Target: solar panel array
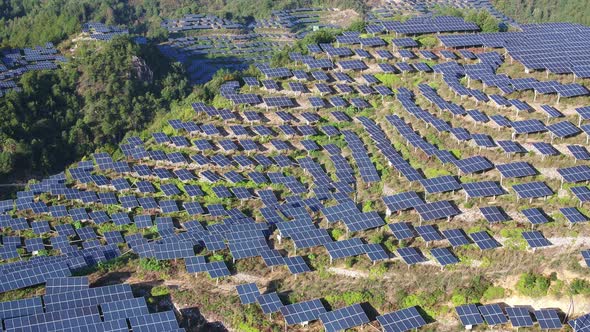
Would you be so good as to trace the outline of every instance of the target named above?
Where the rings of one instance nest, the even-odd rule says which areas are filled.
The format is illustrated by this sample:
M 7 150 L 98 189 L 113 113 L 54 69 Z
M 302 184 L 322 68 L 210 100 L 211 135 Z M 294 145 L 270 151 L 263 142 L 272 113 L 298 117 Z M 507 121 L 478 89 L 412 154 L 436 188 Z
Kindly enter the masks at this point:
M 62 287 L 85 297 L 88 290 L 75 281 L 62 285 L 54 280 L 119 256 L 124 246 L 142 258 L 184 261 L 188 274 L 207 273 L 213 279 L 228 277 L 243 267 L 220 260 L 214 253 L 218 251 L 231 260 L 259 260 L 267 266 L 292 275 L 311 272 L 316 265 L 308 255 L 319 246 L 332 259 L 365 256 L 373 263 L 391 258 L 411 266 L 433 259 L 443 267 L 460 262 L 449 245 L 469 257 L 474 247 L 485 250 L 503 247 L 495 238 L 498 230 L 517 223 L 503 206 L 508 199 L 527 199 L 529 205 L 520 213 L 536 227 L 553 221 L 539 206 L 551 213 L 557 210 L 540 200 L 557 194 L 575 197 L 581 204 L 590 200 L 590 191 L 584 186 L 557 188 L 555 179 L 574 184 L 590 180 L 589 156 L 581 137 L 590 114 L 584 107 L 576 110 L 579 120 L 557 105 L 560 98 L 586 94 L 583 85 L 509 76 L 496 71 L 509 58 L 494 51 L 430 51 L 409 36 L 429 33 L 475 31 L 476 26 L 456 18 L 431 16 L 399 21 L 370 22 L 367 32 L 409 35 L 401 38 L 370 37 L 349 32 L 337 37 L 337 44 L 309 45 L 310 54 L 289 53 L 289 59 L 297 65 L 275 68 L 266 63 L 256 62 L 257 74 L 221 84 L 219 97 L 228 100 L 228 110 L 194 102 L 190 119 L 171 119 L 166 128 L 147 137 L 130 137 L 121 144 L 122 158 L 102 152 L 70 168 L 67 172 L 32 185 L 13 199 L 0 202 L 0 226 L 20 235 L 31 229 L 39 238 L 2 235 L 2 259 L 23 261 L 18 264 L 9 263 L 1 280 L 2 292 L 46 283 L 49 307 L 71 306 L 57 295 Z M 444 45 L 505 47 L 509 55 L 530 68 L 558 71 L 557 57 L 582 76 L 584 65 L 575 51 L 580 46 L 538 37 L 580 33 L 580 27 L 526 25 L 523 32 L 500 34 L 439 35 Z M 276 293 L 262 294 L 255 283 L 237 286 L 241 304 L 259 304 L 265 314 L 281 311 L 288 325 L 321 320 L 327 331 L 351 328 L 369 322 L 361 306 L 355 305 L 327 312 L 319 299 L 284 305 Z M 133 328 L 152 323 L 176 330 L 169 314 L 148 314 L 134 297 L 106 307 L 109 317 L 128 319 Z M 186 30 L 237 29 L 241 24 L 211 16 L 188 15 L 182 20 L 166 20 L 162 25 L 175 33 Z M 169 41 L 188 55 L 234 43 L 234 50 L 244 47 L 241 37 L 174 37 Z M 464 325 L 503 324 L 509 320 L 494 306 L 456 308 Z M 406 330 L 427 324 L 413 307 L 377 317 L 384 330 Z M 465 210 L 479 211 L 489 223 L 507 222 L 467 234 L 456 226 Z M 369 243 L 369 236 L 385 226 L 393 232 L 395 255 L 379 243 Z M 532 326 L 531 315 L 519 308 L 506 308 L 512 326 Z M 521 233 L 532 249 L 552 246 L 539 229 Z M 581 208 L 559 206 L 561 214 L 573 225 L 588 220 Z M 256 27 L 281 26 L 299 14 L 291 10 L 275 14 L 276 21 L 254 21 Z M 557 174 L 547 178 L 547 165 L 562 153 L 574 155 L 558 165 L 579 162 L 576 166 L 557 168 Z M 400 80 L 415 79 L 417 83 L 406 88 L 383 79 L 383 73 L 399 73 Z M 544 121 L 537 116 L 537 102 L 524 101 L 526 90 L 542 97 Z M 556 56 L 544 44 L 536 48 L 531 41 L 569 46 Z M 52 247 L 51 257 L 28 260 Z M 67 220 L 66 224 L 45 221 L 48 216 Z M 116 316 L 141 312 L 145 318 Z M 512 41 L 524 39 L 517 34 L 526 34 L 522 48 Z M 334 229 L 346 230 L 348 236 L 340 238 Z M 556 324 L 550 313 L 544 324 Z M 292 246 L 294 254 L 281 250 Z M 423 264 L 415 269 L 427 269 L 430 264 Z M 497 151 L 509 154 L 496 157 Z

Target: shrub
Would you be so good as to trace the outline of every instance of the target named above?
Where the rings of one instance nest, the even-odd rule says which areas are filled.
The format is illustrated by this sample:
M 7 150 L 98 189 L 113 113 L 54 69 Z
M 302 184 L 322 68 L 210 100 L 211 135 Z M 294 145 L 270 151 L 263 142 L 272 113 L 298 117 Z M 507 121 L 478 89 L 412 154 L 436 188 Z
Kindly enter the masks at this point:
M 331 229 L 331 234 L 334 239 L 337 240 L 343 235 L 343 231 L 339 229 L 333 229 L 332 231 Z
M 158 296 L 162 296 L 169 295 L 169 291 L 167 287 L 163 285 L 159 286 L 157 286 L 152 288 L 151 291 L 151 295 L 155 297 Z
M 487 288 L 482 297 L 483 300 L 487 301 L 502 298 L 505 296 L 505 289 L 501 287 L 497 286 L 491 286 Z
M 432 36 L 425 36 L 418 38 L 418 42 L 423 46 L 427 48 L 433 48 L 437 46 L 438 41 L 436 37 Z
M 369 278 L 373 280 L 378 280 L 382 278 L 385 274 L 387 271 L 387 269 L 385 265 L 384 264 L 381 264 L 374 266 L 369 269 Z
M 463 305 L 467 303 L 467 300 L 465 296 L 461 294 L 453 294 L 451 298 L 451 303 L 452 301 L 453 306 L 457 307 L 458 306 Z
M 531 297 L 539 297 L 547 295 L 547 292 L 551 284 L 550 278 L 542 275 L 529 272 L 521 275 L 518 282 L 517 281 L 516 289 L 523 295 Z
M 580 295 L 578 294 L 586 295 L 590 295 L 590 283 L 588 280 L 576 278 L 571 283 L 569 288 L 570 294 L 575 295 Z
M 144 270 L 147 271 L 161 272 L 166 271 L 168 270 L 169 266 L 167 261 L 160 261 L 156 259 L 150 258 L 141 258 L 139 261 L 139 267 Z
M 375 233 L 370 237 L 369 242 L 375 244 L 379 244 L 383 242 L 384 238 L 384 234 L 380 232 L 376 232 L 378 233 Z

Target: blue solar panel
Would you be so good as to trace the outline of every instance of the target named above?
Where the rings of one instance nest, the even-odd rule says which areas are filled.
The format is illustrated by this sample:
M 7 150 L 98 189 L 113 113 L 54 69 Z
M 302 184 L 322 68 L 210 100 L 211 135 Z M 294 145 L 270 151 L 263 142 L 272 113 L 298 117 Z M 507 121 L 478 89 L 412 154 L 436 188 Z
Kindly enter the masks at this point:
M 467 304 L 456 307 L 455 309 L 458 315 L 461 322 L 464 326 L 470 326 L 483 324 L 484 322 L 483 318 L 478 310 L 477 306 L 474 304 Z
M 360 304 L 353 304 L 353 305 L 328 312 L 320 314 L 319 317 L 323 324 L 326 332 L 334 332 L 341 331 L 369 323 L 370 321 Z
M 471 237 L 478 247 L 482 250 L 484 250 L 496 248 L 500 246 L 500 244 L 492 237 L 485 231 L 478 231 L 480 232 L 475 232 L 470 234 Z
M 403 309 L 376 317 L 385 332 L 393 332 L 406 331 L 418 328 L 427 324 L 423 317 L 419 313 L 415 307 L 411 307 L 409 308 Z
M 318 299 L 307 301 L 288 305 L 281 307 L 280 310 L 284 317 L 287 325 L 299 324 L 319 319 L 320 315 L 327 312 L 321 301 Z
M 563 325 L 556 310 L 554 309 L 541 309 L 534 312 L 535 316 L 540 328 L 549 330 L 550 329 L 561 329 Z
M 421 253 L 419 249 L 411 247 L 405 247 L 403 248 L 399 248 L 398 247 L 397 252 L 404 261 L 405 263 L 409 265 L 413 265 L 422 262 L 427 261 L 426 257 Z
M 237 285 L 236 288 L 242 304 L 249 304 L 257 302 L 257 298 L 260 296 L 260 292 L 256 284 L 254 283 L 247 283 L 249 284 L 245 284 Z
M 498 304 L 489 304 L 487 305 L 479 306 L 479 309 L 485 320 L 488 325 L 499 325 L 508 322 L 508 320 L 504 314 L 501 308 Z
M 409 239 L 415 237 L 415 234 L 411 227 L 411 224 L 410 224 L 406 222 L 398 222 L 394 223 L 388 224 L 393 233 L 395 237 L 399 240 Z
M 513 327 L 533 327 L 533 321 L 528 309 L 521 307 L 507 307 L 506 312 L 508 316 Z
M 272 293 L 263 294 L 259 296 L 257 300 L 261 307 L 262 311 L 266 314 L 270 314 L 279 311 L 282 306 L 283 308 L 283 305 L 279 298 L 277 293 L 276 292 L 272 292 Z

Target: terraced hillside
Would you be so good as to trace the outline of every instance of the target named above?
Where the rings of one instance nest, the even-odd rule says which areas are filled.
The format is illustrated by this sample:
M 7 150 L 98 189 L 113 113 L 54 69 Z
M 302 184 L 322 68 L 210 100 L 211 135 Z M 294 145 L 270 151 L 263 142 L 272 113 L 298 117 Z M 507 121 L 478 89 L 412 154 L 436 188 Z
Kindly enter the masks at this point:
M 100 151 L 54 176 L 30 184 L 13 199 L 0 202 L 2 237 L 0 274 L 0 314 L 4 330 L 189 331 L 338 331 L 346 329 L 361 331 L 459 331 L 467 327 L 477 330 L 587 330 L 590 326 L 590 269 L 589 202 L 590 156 L 587 147 L 590 136 L 589 59 L 585 51 L 590 45 L 590 28 L 570 23 L 523 25 L 519 31 L 483 34 L 476 25 L 454 17 L 420 17 L 399 21 L 372 22 L 364 33 L 345 31 L 332 43 L 308 44 L 303 52 L 289 52 L 289 63 L 280 68 L 261 61 L 245 72 L 227 73 L 211 105 L 191 95 L 142 134 L 128 134 L 116 151 Z

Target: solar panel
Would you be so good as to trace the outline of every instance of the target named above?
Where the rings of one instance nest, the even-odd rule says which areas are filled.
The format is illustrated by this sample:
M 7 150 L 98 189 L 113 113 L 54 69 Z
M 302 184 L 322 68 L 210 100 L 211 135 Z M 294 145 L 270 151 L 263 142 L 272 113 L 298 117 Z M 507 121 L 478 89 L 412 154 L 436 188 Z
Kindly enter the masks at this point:
M 485 231 L 480 231 L 478 232 L 470 233 L 470 235 L 472 239 L 481 250 L 484 250 L 496 248 L 500 246 L 500 244 L 492 237 Z
M 67 309 L 71 309 L 82 306 L 82 301 L 89 306 L 114 301 L 134 298 L 129 284 L 118 284 L 116 285 L 106 286 L 95 288 L 88 288 L 70 291 L 63 293 L 52 294 L 44 296 L 45 307 L 47 312 L 52 311 L 57 311 Z
M 521 211 L 529 221 L 530 223 L 534 225 L 541 224 L 549 222 L 549 217 L 544 213 L 542 209 L 538 208 L 528 208 L 530 209 L 525 209 Z
M 397 63 L 396 64 L 397 68 L 403 72 L 414 72 L 415 70 L 415 69 L 411 64 L 404 62 L 399 62 Z
M 309 103 L 310 103 L 312 107 L 319 108 L 321 108 L 326 107 L 326 103 L 322 98 L 318 97 L 309 97 Z
M 575 166 L 566 168 L 561 168 L 557 169 L 558 173 L 562 176 L 565 182 L 579 182 L 586 181 L 590 180 L 590 167 L 584 165 Z
M 135 331 L 178 331 L 179 327 L 176 317 L 173 311 L 166 311 L 162 312 L 147 314 L 128 318 L 130 324 L 134 332 Z
M 431 193 L 438 193 L 452 191 L 461 189 L 461 185 L 454 176 L 447 175 L 449 176 L 440 176 L 435 178 L 420 180 L 420 182 L 424 188 L 426 192 Z
M 149 315 L 149 312 L 146 301 L 144 297 L 139 297 L 137 298 L 125 299 L 120 301 L 112 302 L 105 303 L 100 305 L 103 315 L 105 321 L 110 321 L 140 316 L 145 315 Z
M 553 195 L 553 192 L 544 182 L 538 181 L 536 182 L 532 182 L 520 184 L 513 185 L 512 189 L 513 188 L 520 199 L 521 198 L 525 199 L 528 198 L 537 198 L 542 197 L 549 196 Z
M 405 247 L 403 248 L 399 248 L 398 247 L 397 252 L 404 261 L 405 263 L 409 265 L 413 265 L 422 262 L 427 261 L 426 257 L 421 253 L 419 249 L 411 247 Z
M 492 326 L 506 323 L 508 320 L 504 314 L 501 308 L 498 304 L 489 304 L 487 305 L 479 306 L 479 309 L 487 324 Z
M 370 244 L 366 244 L 365 247 L 366 252 L 369 259 L 373 262 L 388 259 L 389 257 L 388 253 L 386 252 L 380 244 L 376 243 L 372 243 Z
M 259 84 L 258 80 L 254 77 L 243 77 L 244 83 L 249 86 L 253 86 L 255 87 L 259 86 Z
M 555 329 L 561 329 L 563 325 L 558 315 L 557 310 L 553 309 L 541 309 L 534 312 L 535 316 L 540 328 L 544 330 Z
M 528 231 L 522 233 L 523 238 L 526 240 L 530 248 L 537 248 L 544 247 L 552 245 L 551 244 L 543 235 L 541 232 L 537 231 Z
M 514 162 L 505 164 L 496 165 L 496 167 L 503 177 L 508 178 L 516 178 L 520 177 L 533 176 L 537 174 L 536 170 L 533 166 L 526 162 Z
M 441 265 L 444 266 L 458 263 L 460 261 L 459 260 L 449 249 L 445 248 L 433 248 L 430 252 Z
M 390 41 L 396 46 L 399 47 L 418 47 L 418 44 L 414 39 L 410 38 L 395 38 Z
M 387 63 L 380 63 L 379 66 L 382 71 L 386 73 L 392 73 L 397 74 L 400 72 L 398 68 L 397 68 L 391 64 Z
M 578 145 L 568 145 L 567 148 L 576 160 L 590 160 L 590 153 L 584 146 Z
M 216 262 L 211 262 L 206 265 L 207 272 L 208 272 L 211 278 L 217 278 L 224 277 L 232 275 L 231 274 L 224 261 L 214 261 Z
M 506 312 L 508 316 L 513 327 L 533 327 L 533 321 L 528 309 L 521 307 L 506 307 Z
M 325 229 L 317 229 L 313 228 L 311 229 L 307 229 L 291 234 L 291 237 L 295 244 L 297 248 L 309 248 L 324 245 L 328 243 L 333 241 Z
M 283 263 L 286 264 L 291 274 L 298 274 L 306 272 L 310 272 L 311 270 L 303 258 L 303 257 L 299 256 L 295 256 L 293 257 L 286 257 L 283 259 Z
M 351 238 L 344 240 L 327 243 L 324 245 L 327 250 L 329 254 L 331 259 L 337 259 L 346 257 L 350 257 L 360 255 L 366 253 L 365 245 L 360 238 Z
M 487 115 L 478 110 L 470 110 L 466 112 L 474 121 L 481 123 L 485 123 L 489 122 L 489 119 Z
M 328 75 L 322 71 L 315 71 L 311 73 L 314 78 L 315 79 L 319 81 L 327 81 L 330 79 Z M 332 67 L 331 63 L 329 67 Z
M 412 191 L 402 193 L 383 197 L 382 199 L 384 203 L 391 212 L 394 212 L 408 209 L 413 208 L 418 205 L 426 203 L 419 197 L 417 193 Z
M 458 315 L 461 322 L 464 326 L 470 326 L 483 324 L 484 322 L 483 318 L 477 308 L 476 304 L 466 304 L 456 307 L 455 309 Z
M 406 331 L 418 328 L 427 324 L 423 317 L 419 313 L 415 307 L 411 307 L 409 308 L 403 309 L 376 317 L 385 332 L 393 332 Z
M 569 320 L 568 323 L 574 330 L 576 332 L 587 332 L 590 328 L 590 314 L 587 314 L 582 316 L 575 319 Z
M 414 237 L 415 235 L 414 231 L 412 229 L 410 224 L 406 222 L 398 222 L 394 223 L 388 224 L 393 233 L 395 237 L 399 240 L 409 239 Z
M 480 211 L 486 220 L 490 223 L 494 223 L 503 222 L 509 220 L 510 220 L 510 218 L 504 211 L 501 207 L 495 206 L 491 206 L 489 207 L 480 207 Z
M 386 60 L 392 59 L 394 58 L 393 54 L 387 50 L 377 50 L 376 53 L 381 59 L 388 59 Z
M 581 252 L 581 253 L 585 262 L 588 267 L 590 267 L 590 250 L 585 250 Z
M 277 97 L 263 97 L 263 100 L 265 104 L 269 107 L 291 107 L 295 106 L 291 98 L 284 96 L 281 96 Z
M 320 315 L 327 312 L 321 301 L 319 299 L 311 300 L 288 305 L 281 307 L 280 310 L 284 317 L 287 325 L 299 324 L 319 319 Z
M 420 236 L 422 237 L 424 241 L 428 242 L 433 241 L 438 241 L 443 240 L 443 237 L 435 227 L 431 225 L 421 225 L 423 226 L 419 226 L 415 227 L 415 229 L 419 235 Z
M 496 142 L 502 149 L 505 153 L 525 153 L 528 151 L 519 143 L 514 141 L 508 140 L 500 140 Z
M 185 261 L 186 269 L 188 273 L 196 273 L 203 272 L 207 271 L 207 264 L 204 256 L 192 256 L 190 257 L 186 257 L 184 261 Z
M 360 304 L 353 304 L 353 305 L 328 312 L 320 314 L 319 318 L 322 322 L 326 331 L 327 332 L 336 332 L 341 331 L 369 323 L 370 321 Z
M 363 70 L 368 68 L 366 64 L 361 60 L 344 60 L 339 62 L 338 61 L 338 65 L 341 69 L 346 70 Z
M 588 217 L 586 216 L 576 208 L 574 207 L 564 207 L 566 208 L 561 208 L 559 209 L 560 211 L 570 223 L 575 224 L 575 223 L 586 222 L 588 221 Z
M 495 196 L 499 196 L 505 194 L 504 190 L 497 182 L 493 181 L 483 181 L 479 182 L 464 183 L 462 187 L 470 198 L 474 198 Z
M 485 158 L 481 156 L 475 156 L 463 159 L 455 161 L 455 164 L 463 174 L 468 174 L 485 171 L 493 168 L 494 166 L 490 161 Z
M 550 144 L 545 142 L 535 142 L 531 144 L 533 145 L 533 146 L 540 154 L 545 155 L 552 156 L 561 154 L 560 153 L 560 152 Z
M 471 243 L 462 229 L 451 229 L 447 230 L 443 230 L 442 233 L 449 242 L 453 247 L 459 247 L 457 246 L 467 245 Z
M 551 133 L 557 137 L 561 138 L 565 138 L 570 136 L 574 136 L 582 131 L 576 126 L 570 122 L 568 121 L 563 121 L 561 122 L 555 123 L 547 126 L 547 128 Z
M 249 304 L 257 302 L 257 298 L 260 296 L 260 292 L 256 284 L 254 283 L 247 283 L 249 284 L 245 284 L 237 285 L 236 287 L 238 294 L 242 304 Z
M 436 202 L 428 203 L 420 205 L 415 207 L 421 218 L 426 221 L 448 218 L 461 213 L 453 204 L 448 201 L 438 201 Z
M 375 91 L 381 95 L 382 96 L 388 96 L 393 95 L 393 93 L 391 89 L 385 86 L 379 85 L 381 86 L 376 86 L 374 87 Z

